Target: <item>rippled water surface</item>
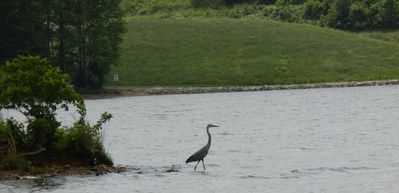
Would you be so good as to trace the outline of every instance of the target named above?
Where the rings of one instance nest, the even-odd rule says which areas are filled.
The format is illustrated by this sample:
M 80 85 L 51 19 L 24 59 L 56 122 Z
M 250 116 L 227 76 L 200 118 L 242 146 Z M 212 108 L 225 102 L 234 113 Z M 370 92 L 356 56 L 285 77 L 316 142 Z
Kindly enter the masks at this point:
M 115 163 L 130 167 L 129 171 L 121 174 L 110 174 L 99 176 L 58 177 L 40 180 L 10 181 L 0 181 L 0 192 L 113 192 L 117 193 L 132 192 L 216 192 L 220 193 L 243 192 L 287 192 L 344 193 L 399 192 L 399 86 L 382 86 L 377 87 L 342 88 L 235 93 L 131 97 L 95 100 L 87 100 L 89 119 L 95 121 L 104 110 L 112 113 L 114 117 L 105 130 L 105 144 Z M 207 142 L 205 127 L 208 123 L 217 124 L 221 127 L 211 129 L 213 139 L 211 150 L 205 160 L 207 170 L 202 172 L 202 164 L 198 166 L 197 172 L 192 172 L 196 163 L 184 164 L 185 159 Z M 61 112 L 60 116 L 66 123 L 73 120 L 73 115 Z M 172 168 L 179 172 L 165 172 Z

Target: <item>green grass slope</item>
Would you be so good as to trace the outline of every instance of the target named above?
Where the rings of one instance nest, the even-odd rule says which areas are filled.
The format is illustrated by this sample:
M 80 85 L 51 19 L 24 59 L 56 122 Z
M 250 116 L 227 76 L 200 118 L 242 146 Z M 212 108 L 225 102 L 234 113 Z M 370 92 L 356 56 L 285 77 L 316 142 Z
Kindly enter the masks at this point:
M 359 34 L 370 38 L 380 40 L 387 41 L 387 42 L 399 44 L 399 31 L 395 30 L 397 31 L 380 31 L 364 32 L 360 32 Z
M 261 20 L 229 19 L 212 18 L 206 19 L 193 18 L 187 19 L 159 19 L 151 17 L 137 17 L 127 19 L 129 30 L 125 37 L 122 47 L 121 65 L 114 68 L 108 80 L 107 86 L 202 86 L 235 85 L 290 84 L 301 83 L 391 79 L 399 78 L 399 45 L 385 42 L 354 34 L 307 25 L 295 24 Z M 121 81 L 115 82 L 111 80 L 114 73 L 118 73 Z

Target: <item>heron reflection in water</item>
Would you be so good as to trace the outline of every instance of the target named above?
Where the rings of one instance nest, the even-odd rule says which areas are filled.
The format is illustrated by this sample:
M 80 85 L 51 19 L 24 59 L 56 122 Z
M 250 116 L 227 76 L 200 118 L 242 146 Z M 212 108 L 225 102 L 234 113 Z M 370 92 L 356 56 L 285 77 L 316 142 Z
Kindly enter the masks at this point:
M 206 131 L 208 135 L 208 140 L 207 144 L 192 155 L 186 160 L 186 164 L 188 163 L 197 161 L 197 163 L 195 167 L 194 166 L 194 171 L 196 171 L 196 169 L 200 161 L 202 161 L 203 166 L 204 170 L 206 170 L 204 162 L 204 159 L 207 155 L 211 145 L 211 136 L 209 130 L 209 128 L 214 127 L 219 127 L 219 126 L 211 124 L 208 124 L 206 128 Z

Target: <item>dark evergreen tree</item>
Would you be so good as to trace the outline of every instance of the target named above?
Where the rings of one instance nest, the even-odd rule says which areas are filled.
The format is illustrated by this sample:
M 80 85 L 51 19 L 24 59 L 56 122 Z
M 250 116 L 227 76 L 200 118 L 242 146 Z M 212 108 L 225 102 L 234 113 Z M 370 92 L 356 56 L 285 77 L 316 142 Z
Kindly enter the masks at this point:
M 122 41 L 121 35 L 125 29 L 122 12 L 119 6 L 121 0 L 82 0 L 75 3 L 74 15 L 77 15 L 76 20 L 72 21 L 72 26 L 75 28 L 77 36 L 77 48 L 76 61 L 79 69 L 74 80 L 75 85 L 81 88 L 99 88 L 103 85 L 105 75 L 109 72 L 111 65 L 116 63 L 120 53 L 119 49 L 119 45 Z
M 44 57 L 48 57 L 48 39 L 45 22 L 45 1 L 41 0 L 1 0 L 0 5 L 0 65 L 6 64 L 4 62 L 17 56 L 26 54 L 37 55 Z
M 119 57 L 119 45 L 122 41 L 122 34 L 125 28 L 122 11 L 119 5 L 122 0 L 2 0 L 0 4 L 0 49 L 0 64 L 4 64 L 6 60 L 16 57 L 18 55 L 37 55 L 47 58 L 52 64 L 57 66 L 62 71 L 67 73 L 71 76 L 76 87 L 83 88 L 101 88 L 104 83 L 104 78 L 110 69 L 111 65 L 115 64 Z
M 396 26 L 396 16 L 397 14 L 395 10 L 395 0 L 384 0 L 384 2 L 382 12 L 382 26 L 385 28 L 392 28 Z

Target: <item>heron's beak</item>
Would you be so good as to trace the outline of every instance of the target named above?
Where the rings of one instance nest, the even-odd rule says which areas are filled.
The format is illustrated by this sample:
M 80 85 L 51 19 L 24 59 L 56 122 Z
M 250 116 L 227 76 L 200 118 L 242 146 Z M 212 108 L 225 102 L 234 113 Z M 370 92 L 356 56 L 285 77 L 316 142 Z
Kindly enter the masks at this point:
M 220 127 L 217 125 L 213 125 L 211 124 L 208 126 L 213 127 Z

